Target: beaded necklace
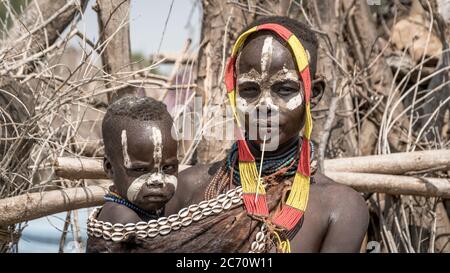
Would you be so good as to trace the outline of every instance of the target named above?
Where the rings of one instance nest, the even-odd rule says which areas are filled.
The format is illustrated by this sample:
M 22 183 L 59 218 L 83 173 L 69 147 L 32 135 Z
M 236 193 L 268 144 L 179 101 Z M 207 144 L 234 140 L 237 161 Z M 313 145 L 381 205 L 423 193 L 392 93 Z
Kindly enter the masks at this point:
M 104 196 L 104 200 L 107 202 L 112 202 L 123 205 L 129 208 L 135 212 L 140 215 L 144 215 L 146 217 L 150 219 L 157 219 L 162 215 L 163 209 L 158 210 L 150 213 L 142 209 L 123 198 L 118 194 L 112 191 L 110 192 Z
M 205 191 L 204 197 L 205 201 L 214 198 L 218 195 L 225 192 L 230 189 L 241 185 L 238 159 L 238 146 L 235 142 L 232 146 L 226 157 L 222 162 L 220 166 L 216 171 Z M 295 142 L 290 143 L 291 147 L 281 154 L 274 156 L 265 156 L 263 164 L 263 168 L 261 176 L 265 181 L 272 178 L 276 179 L 281 177 L 286 178 L 295 176 L 296 172 L 295 165 L 297 165 L 299 160 L 298 155 L 299 146 L 304 142 L 300 139 Z M 313 142 L 310 142 L 311 173 L 315 173 L 317 165 L 317 163 L 314 157 L 314 149 Z M 259 169 L 260 156 L 254 156 L 257 160 Z M 311 177 L 311 185 L 315 182 L 313 177 Z
M 295 175 L 297 169 L 296 167 L 299 161 L 298 152 L 298 145 L 303 143 L 297 140 L 287 151 L 279 155 L 269 156 L 265 156 L 261 172 L 261 176 L 263 177 L 272 175 L 279 172 L 279 176 L 286 177 L 291 177 Z M 238 160 L 238 147 L 237 143 L 234 143 L 231 148 L 230 152 L 227 154 L 226 161 L 226 166 L 228 173 L 233 173 L 232 174 L 233 184 L 237 186 L 241 185 L 240 178 L 239 165 L 235 164 Z M 311 159 L 315 158 L 314 157 L 314 147 L 312 141 L 310 141 L 311 153 Z M 258 171 L 260 167 L 260 161 L 258 157 L 255 157 L 256 164 Z M 283 172 L 279 171 L 285 168 L 288 168 Z M 231 172 L 231 168 L 233 171 Z

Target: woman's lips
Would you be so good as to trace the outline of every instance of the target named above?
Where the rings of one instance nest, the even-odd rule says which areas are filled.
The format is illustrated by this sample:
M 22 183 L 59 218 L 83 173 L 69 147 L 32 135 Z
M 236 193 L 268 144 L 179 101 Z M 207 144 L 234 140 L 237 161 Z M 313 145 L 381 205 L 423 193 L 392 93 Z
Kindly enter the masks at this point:
M 272 120 L 267 120 L 257 119 L 254 124 L 255 124 L 259 127 L 276 127 L 280 126 L 280 123 L 278 122 L 272 122 Z
M 281 124 L 277 122 L 273 123 L 271 121 L 261 120 L 257 120 L 253 123 L 250 124 L 253 124 L 252 127 L 256 127 L 262 129 L 275 129 L 280 128 Z

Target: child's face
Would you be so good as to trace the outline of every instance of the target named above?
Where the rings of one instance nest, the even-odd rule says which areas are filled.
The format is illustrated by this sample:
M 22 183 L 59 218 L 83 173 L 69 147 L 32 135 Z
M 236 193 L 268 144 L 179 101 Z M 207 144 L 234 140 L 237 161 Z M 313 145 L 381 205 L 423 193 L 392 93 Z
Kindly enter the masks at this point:
M 303 86 L 292 55 L 289 49 L 282 44 L 272 36 L 268 35 L 261 35 L 250 41 L 242 50 L 237 61 L 237 108 L 243 113 L 256 110 L 257 116 L 253 115 L 246 115 L 246 130 L 258 132 L 255 143 L 261 143 L 263 139 L 262 132 L 268 132 L 268 136 L 271 136 L 273 142 L 277 142 L 281 144 L 298 135 L 303 126 L 305 109 Z
M 175 192 L 177 185 L 178 166 L 177 153 L 177 143 L 171 136 L 171 129 L 170 125 L 159 122 L 149 122 L 143 121 L 139 122 L 129 119 L 128 122 L 121 121 L 122 128 L 119 141 L 120 145 L 115 151 L 115 155 L 110 159 L 105 161 L 110 161 L 110 175 L 119 194 L 127 199 L 134 204 L 143 209 L 149 211 L 160 209 L 171 199 Z M 107 162 L 104 167 L 108 169 Z

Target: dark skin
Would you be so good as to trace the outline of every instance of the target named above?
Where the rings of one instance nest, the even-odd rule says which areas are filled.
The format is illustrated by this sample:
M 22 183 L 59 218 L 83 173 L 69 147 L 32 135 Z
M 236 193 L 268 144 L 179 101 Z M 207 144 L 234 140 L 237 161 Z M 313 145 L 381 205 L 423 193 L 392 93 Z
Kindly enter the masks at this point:
M 361 195 L 353 189 L 335 182 L 324 175 L 318 174 L 314 176 L 315 183 L 311 184 L 308 205 L 306 210 L 302 227 L 291 242 L 291 251 L 295 253 L 316 252 L 359 252 L 368 226 L 369 218 L 367 205 Z M 246 99 L 247 105 L 252 104 L 261 106 L 268 102 L 276 105 L 279 118 L 279 145 L 277 149 L 266 153 L 281 154 L 289 142 L 298 137 L 304 125 L 305 102 L 294 108 L 292 104 L 288 105 L 289 101 L 299 93 L 303 93 L 303 86 L 300 79 L 293 79 L 284 75 L 286 71 L 295 70 L 295 64 L 290 51 L 286 46 L 274 39 L 271 42 L 272 51 L 270 65 L 261 62 L 271 39 L 267 39 L 267 35 L 260 35 L 252 39 L 242 50 L 238 58 L 237 71 L 238 84 L 237 96 Z M 189 205 L 202 201 L 204 197 L 204 191 L 221 163 L 217 162 L 209 165 L 198 165 L 190 168 L 180 173 L 180 190 L 183 194 L 173 198 L 170 202 L 176 204 L 172 207 L 180 209 Z M 313 92 L 311 100 L 312 107 L 317 104 L 323 92 L 324 83 L 317 80 L 313 82 Z M 250 145 L 253 154 L 261 153 L 258 148 L 263 140 L 259 133 L 257 139 Z M 256 120 L 248 120 L 246 127 L 251 124 L 262 127 L 267 126 L 267 122 Z
M 111 142 L 105 142 L 105 145 L 112 144 L 114 148 L 104 159 L 104 167 L 105 171 L 113 182 L 113 190 L 127 200 L 127 192 L 129 187 L 136 179 L 145 174 L 159 172 L 155 165 L 155 160 L 154 156 L 155 146 L 153 135 L 153 128 L 158 128 L 162 136 L 162 153 L 159 171 L 169 175 L 178 176 L 177 142 L 171 136 L 171 123 L 162 121 L 138 121 L 127 118 L 119 118 L 114 124 L 113 128 L 107 128 L 108 136 L 113 138 Z M 137 195 L 137 198 L 132 203 L 148 212 L 162 209 L 173 196 L 176 190 L 173 184 L 168 183 L 164 184 L 144 184 Z M 98 220 L 114 223 L 134 223 L 148 220 L 127 207 L 113 202 L 106 202 L 98 216 Z M 121 133 L 125 129 L 127 137 L 127 151 L 130 161 L 130 165 L 126 166 L 123 153 L 121 139 Z

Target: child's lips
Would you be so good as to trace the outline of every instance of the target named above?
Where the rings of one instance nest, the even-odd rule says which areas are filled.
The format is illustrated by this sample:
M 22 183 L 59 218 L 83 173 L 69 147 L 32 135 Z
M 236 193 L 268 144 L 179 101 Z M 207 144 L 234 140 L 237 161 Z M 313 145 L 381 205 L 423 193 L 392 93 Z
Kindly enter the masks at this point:
M 152 199 L 157 200 L 155 199 L 162 200 L 166 200 L 167 198 L 167 194 L 161 189 L 163 188 L 154 189 L 148 188 L 150 189 L 145 189 L 142 196 L 143 196 L 144 199 Z
M 154 203 L 166 202 L 167 200 L 168 199 L 164 196 L 151 195 L 147 195 L 143 197 L 144 200 L 148 202 L 156 202 Z

